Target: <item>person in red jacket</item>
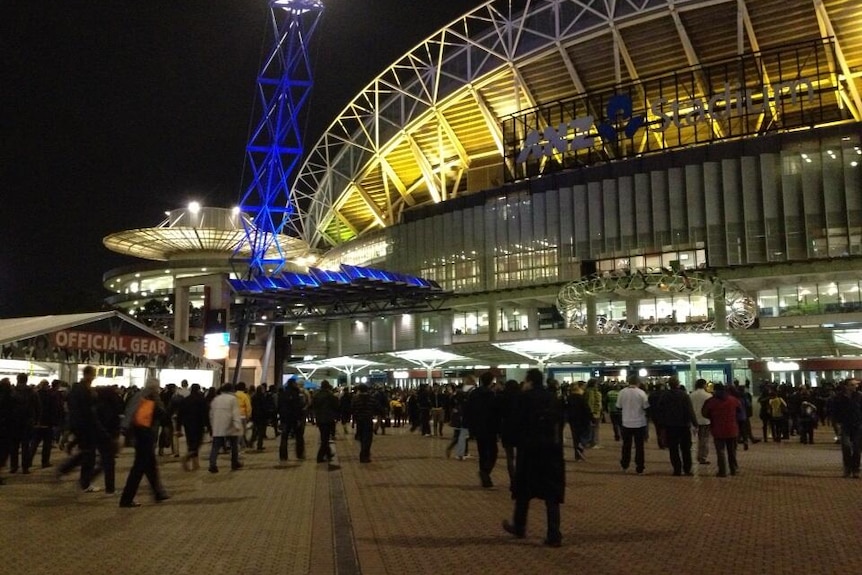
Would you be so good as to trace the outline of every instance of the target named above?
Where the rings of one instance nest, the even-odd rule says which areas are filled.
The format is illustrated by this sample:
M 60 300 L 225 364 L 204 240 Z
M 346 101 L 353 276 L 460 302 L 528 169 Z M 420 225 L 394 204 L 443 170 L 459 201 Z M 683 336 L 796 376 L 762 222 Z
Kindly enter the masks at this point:
M 713 386 L 713 396 L 704 403 L 702 410 L 702 415 L 710 420 L 710 430 L 713 437 L 719 469 L 717 477 L 726 477 L 728 469 L 731 475 L 737 475 L 738 467 L 736 456 L 736 447 L 739 430 L 737 412 L 741 407 L 740 401 L 735 397 L 727 393 L 724 384 L 718 383 Z

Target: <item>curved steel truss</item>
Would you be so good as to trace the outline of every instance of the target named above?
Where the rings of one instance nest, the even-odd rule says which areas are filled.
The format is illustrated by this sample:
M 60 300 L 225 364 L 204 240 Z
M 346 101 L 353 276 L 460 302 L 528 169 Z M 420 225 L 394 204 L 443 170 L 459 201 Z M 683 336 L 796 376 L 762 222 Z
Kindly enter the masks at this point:
M 295 232 L 312 247 L 326 248 L 399 221 L 403 210 L 494 187 L 502 180 L 504 148 L 500 119 L 510 114 L 564 98 L 774 46 L 815 38 L 835 37 L 835 57 L 828 62 L 835 82 L 834 102 L 848 118 L 859 119 L 862 106 L 858 86 L 862 64 L 862 37 L 856 32 L 862 9 L 838 0 L 490 0 L 429 37 L 368 84 L 330 126 L 301 165 L 292 193 L 301 214 Z M 701 78 L 689 97 L 701 97 L 710 89 Z M 763 83 L 770 85 L 769 71 L 763 66 Z
M 752 326 L 756 318 L 756 303 L 744 293 L 718 278 L 704 272 L 688 271 L 678 273 L 668 270 L 605 275 L 595 275 L 568 284 L 561 289 L 557 298 L 557 307 L 569 327 L 585 332 L 589 330 L 588 314 L 584 312 L 584 305 L 590 296 L 607 296 L 613 294 L 623 297 L 670 296 L 680 294 L 701 295 L 713 298 L 724 298 L 727 327 L 731 329 L 746 329 Z M 713 331 L 716 327 L 715 319 L 683 323 L 630 323 L 626 320 L 615 321 L 604 317 L 597 317 L 595 321 L 596 333 L 603 334 L 628 333 L 668 333 Z

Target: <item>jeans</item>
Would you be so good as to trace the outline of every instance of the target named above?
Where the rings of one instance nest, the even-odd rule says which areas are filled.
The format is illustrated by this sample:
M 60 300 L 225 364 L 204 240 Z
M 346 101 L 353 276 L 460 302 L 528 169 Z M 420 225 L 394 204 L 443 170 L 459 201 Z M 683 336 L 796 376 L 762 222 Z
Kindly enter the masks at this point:
M 31 446 L 31 460 L 35 455 L 41 443 L 42 447 L 41 456 L 41 465 L 43 468 L 49 466 L 53 440 L 53 428 L 49 427 L 36 427 L 34 430 L 33 438 Z
M 467 453 L 467 440 L 469 437 L 469 432 L 467 428 L 457 428 L 453 428 L 453 436 L 448 448 L 450 451 L 454 447 L 456 457 L 460 459 L 464 457 Z
M 135 440 L 135 453 L 133 465 L 130 471 L 120 499 L 120 505 L 126 505 L 131 504 L 137 492 L 142 477 L 146 476 L 152 490 L 157 499 L 166 495 L 160 482 L 155 452 L 156 437 L 151 428 L 134 427 L 133 432 Z
M 495 466 L 498 454 L 497 438 L 496 434 L 490 434 L 488 435 L 477 436 L 476 440 L 479 463 L 479 471 L 483 478 L 483 483 L 490 482 L 490 475 Z
M 731 438 L 715 438 L 714 440 L 718 469 L 718 475 L 723 476 L 727 474 L 728 466 L 731 475 L 735 475 L 737 471 L 738 467 L 736 456 L 737 437 Z
M 634 440 L 635 452 L 635 461 L 636 471 L 639 473 L 643 472 L 645 465 L 644 445 L 647 427 L 633 428 L 628 428 L 623 426 L 621 429 L 622 435 L 622 450 L 620 464 L 623 469 L 627 470 L 631 461 L 631 451 L 632 443 Z
M 698 462 L 703 463 L 708 460 L 709 450 L 710 430 L 710 426 L 708 425 L 698 425 L 697 432 L 697 458 Z
M 854 429 L 842 429 L 841 434 L 841 446 L 844 471 L 845 475 L 854 474 L 859 474 L 860 470 L 860 448 L 862 448 L 862 428 Z
M 620 440 L 621 435 L 622 421 L 622 416 L 620 411 L 616 410 L 610 413 L 610 419 L 613 427 L 614 437 L 616 441 Z
M 692 443 L 691 432 L 688 426 L 683 427 L 667 426 L 665 430 L 670 459 L 673 469 L 674 475 L 679 475 L 683 472 L 687 474 L 691 472 L 692 468 L 692 460 L 691 451 Z
M 28 472 L 32 462 L 33 454 L 32 446 L 33 432 L 33 427 L 26 426 L 13 429 L 11 436 L 10 471 L 15 472 L 19 466 L 19 451 L 21 458 L 21 466 L 24 472 Z
M 217 460 L 219 453 L 226 443 L 230 445 L 231 455 L 231 463 L 232 467 L 238 467 L 240 463 L 238 453 L 238 446 L 239 436 L 217 436 L 212 438 L 212 444 L 209 461 L 209 465 L 210 469 L 217 469 Z
M 318 421 L 317 425 L 320 435 L 320 444 L 317 456 L 317 461 L 318 463 L 331 460 L 333 456 L 329 443 L 333 435 L 335 427 L 335 422 L 324 423 Z
M 61 475 L 68 473 L 77 466 L 80 466 L 80 471 L 79 486 L 83 489 L 89 487 L 93 477 L 95 462 L 95 456 L 96 446 L 92 437 L 88 434 L 84 432 L 79 431 L 75 433 L 78 452 L 62 463 L 57 473 Z
M 360 462 L 370 462 L 370 456 L 371 446 L 373 439 L 373 420 L 363 421 L 356 421 L 356 433 L 360 442 Z
M 439 407 L 437 408 L 431 408 L 430 413 L 432 424 L 433 435 L 438 436 L 442 436 L 443 434 L 444 419 L 443 414 L 443 407 Z

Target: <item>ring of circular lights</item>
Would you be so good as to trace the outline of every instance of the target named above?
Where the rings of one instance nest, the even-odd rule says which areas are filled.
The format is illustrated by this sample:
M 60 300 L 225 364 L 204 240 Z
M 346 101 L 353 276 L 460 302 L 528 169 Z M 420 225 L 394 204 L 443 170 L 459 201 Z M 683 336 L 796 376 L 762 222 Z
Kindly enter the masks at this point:
M 718 278 L 696 271 L 677 273 L 661 270 L 652 271 L 603 275 L 597 274 L 565 285 L 558 294 L 556 305 L 569 327 L 587 332 L 587 316 L 582 310 L 582 304 L 588 296 L 614 293 L 623 296 L 685 294 L 724 297 L 726 308 L 726 322 L 729 329 L 746 329 L 752 326 L 756 318 L 756 303 L 746 294 Z M 715 320 L 680 324 L 636 324 L 599 317 L 596 321 L 596 334 L 634 333 L 669 333 L 714 331 Z

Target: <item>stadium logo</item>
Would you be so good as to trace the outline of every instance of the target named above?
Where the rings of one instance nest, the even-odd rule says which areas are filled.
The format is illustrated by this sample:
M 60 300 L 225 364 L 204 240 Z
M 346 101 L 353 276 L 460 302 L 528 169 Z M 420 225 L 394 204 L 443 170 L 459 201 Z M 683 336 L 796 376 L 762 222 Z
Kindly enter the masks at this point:
M 555 127 L 549 126 L 542 131 L 534 130 L 527 134 L 523 147 L 516 160 L 517 164 L 526 162 L 531 154 L 537 159 L 544 157 L 551 157 L 556 153 L 562 154 L 571 151 L 576 151 L 593 147 L 596 139 L 591 135 L 595 121 L 593 115 L 586 115 Z M 633 137 L 645 123 L 645 118 L 633 113 L 633 102 L 630 96 L 623 94 L 615 94 L 609 100 L 607 106 L 607 120 L 596 126 L 596 131 L 605 144 L 617 143 L 619 127 L 616 120 L 627 122 L 621 130 L 629 138 Z
M 652 102 L 649 108 L 651 119 L 649 129 L 664 132 L 672 127 L 679 129 L 691 128 L 708 121 L 722 120 L 766 112 L 788 101 L 793 106 L 815 100 L 814 80 L 802 78 L 797 80 L 766 86 L 759 90 L 734 87 L 726 82 L 722 90 L 708 97 L 671 100 L 660 98 Z M 531 156 L 536 160 L 595 147 L 595 134 L 600 137 L 603 145 L 616 144 L 622 135 L 631 139 L 642 129 L 647 129 L 646 115 L 635 114 L 632 97 L 626 94 L 614 94 L 608 100 L 605 120 L 597 125 L 592 115 L 577 117 L 569 122 L 528 132 L 515 161 L 519 164 L 526 162 Z

